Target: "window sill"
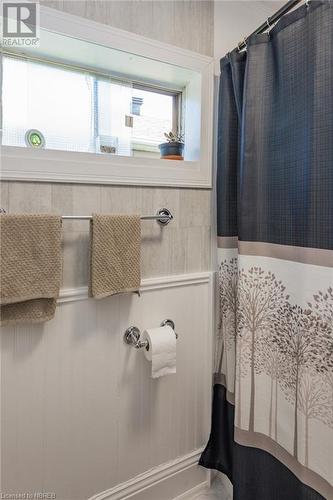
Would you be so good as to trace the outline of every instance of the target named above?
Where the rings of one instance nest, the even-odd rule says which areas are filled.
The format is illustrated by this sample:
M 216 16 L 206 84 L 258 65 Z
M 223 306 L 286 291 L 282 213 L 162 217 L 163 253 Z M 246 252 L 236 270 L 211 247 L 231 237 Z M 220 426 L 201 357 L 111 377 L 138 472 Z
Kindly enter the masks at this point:
M 91 153 L 73 152 L 67 152 L 55 150 L 37 150 L 26 148 L 7 146 L 1 146 L 1 153 L 2 163 L 1 176 L 2 180 L 72 183 L 107 184 L 119 184 L 157 186 L 211 188 L 211 178 L 209 170 L 199 161 L 187 161 L 165 160 L 153 158 L 99 155 Z

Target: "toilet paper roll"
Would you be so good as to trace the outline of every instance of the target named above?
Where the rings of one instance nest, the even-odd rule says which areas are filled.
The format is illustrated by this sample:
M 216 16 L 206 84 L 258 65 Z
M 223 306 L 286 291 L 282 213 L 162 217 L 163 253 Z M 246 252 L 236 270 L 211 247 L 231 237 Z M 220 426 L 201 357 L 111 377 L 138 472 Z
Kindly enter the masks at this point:
M 143 332 L 143 339 L 149 341 L 149 348 L 144 350 L 144 352 L 146 359 L 152 362 L 152 378 L 157 378 L 169 374 L 176 373 L 176 336 L 174 330 L 168 325 L 165 326 L 149 329 Z

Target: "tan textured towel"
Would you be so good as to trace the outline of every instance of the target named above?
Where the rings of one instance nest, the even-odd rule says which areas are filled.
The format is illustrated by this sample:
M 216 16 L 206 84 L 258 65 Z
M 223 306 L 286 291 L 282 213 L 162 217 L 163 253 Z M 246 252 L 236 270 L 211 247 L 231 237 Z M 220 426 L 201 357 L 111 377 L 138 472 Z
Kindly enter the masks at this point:
M 96 298 L 101 298 L 119 293 L 134 292 L 139 292 L 140 284 L 140 260 L 141 238 L 141 224 L 139 215 L 98 215 L 94 214 L 91 223 L 91 258 L 89 291 L 89 295 Z
M 11 215 L 0 215 L 1 261 L 0 271 L 1 275 L 0 297 L 1 311 L 1 325 L 7 325 L 23 323 L 36 323 L 46 321 L 52 318 L 55 314 L 56 300 L 59 294 L 62 270 L 61 243 L 61 216 L 45 215 L 9 214 Z

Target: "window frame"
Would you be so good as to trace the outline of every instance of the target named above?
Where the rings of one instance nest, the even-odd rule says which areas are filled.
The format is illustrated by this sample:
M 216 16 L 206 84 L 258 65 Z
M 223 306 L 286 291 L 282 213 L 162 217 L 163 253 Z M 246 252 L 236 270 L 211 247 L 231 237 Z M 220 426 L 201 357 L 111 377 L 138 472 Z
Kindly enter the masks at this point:
M 172 122 L 172 132 L 182 131 L 183 126 L 182 121 L 182 110 L 183 90 L 176 90 L 168 89 L 162 86 L 152 85 L 148 83 L 142 82 L 135 82 L 133 81 L 132 85 L 133 89 L 137 89 L 146 91 L 153 92 L 164 95 L 168 95 L 173 97 Z
M 92 21 L 47 7 L 41 5 L 41 30 L 79 41 L 136 55 L 156 63 L 169 64 L 176 72 L 178 67 L 195 72 L 200 82 L 200 89 L 195 80 L 190 81 L 184 92 L 181 106 L 185 109 L 194 96 L 196 109 L 200 110 L 199 135 L 194 134 L 196 143 L 188 141 L 186 145 L 198 151 L 192 159 L 182 161 L 164 160 L 158 158 L 110 156 L 106 155 L 55 150 L 33 150 L 28 148 L 1 146 L 2 165 L 1 176 L 2 180 L 102 184 L 116 184 L 212 188 L 213 105 L 214 101 L 214 62 L 213 58 Z M 196 121 L 195 108 L 193 113 L 189 122 Z M 188 121 L 186 116 L 186 128 Z

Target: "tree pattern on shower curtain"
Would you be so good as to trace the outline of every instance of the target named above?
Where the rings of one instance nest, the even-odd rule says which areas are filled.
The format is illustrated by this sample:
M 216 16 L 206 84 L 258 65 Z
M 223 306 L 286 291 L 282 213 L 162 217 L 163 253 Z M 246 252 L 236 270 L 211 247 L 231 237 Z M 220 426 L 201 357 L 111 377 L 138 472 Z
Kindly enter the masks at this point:
M 221 263 L 219 270 L 220 322 L 219 329 L 223 345 L 223 357 L 227 357 L 227 353 L 234 351 L 236 342 L 237 362 L 237 424 L 242 427 L 240 416 L 242 412 L 242 380 L 250 375 L 250 395 L 249 412 L 246 427 L 250 432 L 255 430 L 255 404 L 256 377 L 263 374 L 270 378 L 270 390 L 268 420 L 268 436 L 273 438 L 278 441 L 278 396 L 281 395 L 293 406 L 292 449 L 293 456 L 309 467 L 309 424 L 314 418 L 333 429 L 333 361 L 333 288 L 316 292 L 305 308 L 290 302 L 290 298 L 283 283 L 273 272 L 264 270 L 260 267 L 251 267 L 247 270 L 237 268 L 237 258 L 232 258 Z M 304 417 L 304 457 L 300 457 L 298 449 L 300 416 Z M 220 365 L 228 374 L 228 363 L 223 364 L 221 359 Z

